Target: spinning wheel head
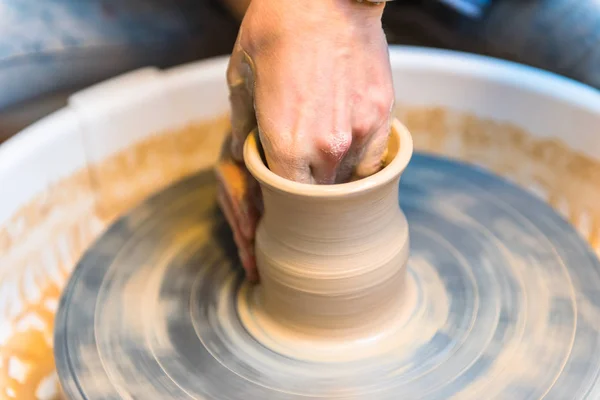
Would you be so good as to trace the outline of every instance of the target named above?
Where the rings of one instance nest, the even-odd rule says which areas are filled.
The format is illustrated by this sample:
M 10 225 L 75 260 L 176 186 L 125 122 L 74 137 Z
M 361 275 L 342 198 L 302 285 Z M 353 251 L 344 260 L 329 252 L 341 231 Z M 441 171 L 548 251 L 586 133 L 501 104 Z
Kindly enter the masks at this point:
M 62 298 L 56 322 L 55 351 L 62 388 L 72 399 L 171 398 L 227 399 L 268 398 L 303 399 L 309 398 L 422 399 L 528 399 L 532 398 L 569 399 L 597 398 L 596 377 L 600 371 L 599 309 L 596 296 L 600 281 L 600 263 L 572 227 L 544 204 L 523 191 L 495 177 L 468 166 L 433 157 L 416 155 L 402 177 L 400 203 L 410 225 L 411 251 L 407 269 L 415 301 L 403 320 L 394 347 L 382 355 L 332 362 L 306 360 L 287 356 L 256 340 L 240 321 L 239 293 L 246 293 L 228 228 L 216 205 L 216 185 L 211 172 L 205 172 L 179 183 L 145 202 L 110 228 L 87 253 L 75 271 Z

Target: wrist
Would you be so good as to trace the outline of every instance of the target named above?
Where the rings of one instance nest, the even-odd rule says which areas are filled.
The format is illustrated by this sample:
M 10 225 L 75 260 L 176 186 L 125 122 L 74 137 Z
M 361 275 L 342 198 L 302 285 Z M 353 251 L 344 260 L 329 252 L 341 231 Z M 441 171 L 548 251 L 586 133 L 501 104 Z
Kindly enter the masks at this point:
M 342 28 L 350 32 L 356 30 L 347 28 L 369 29 L 372 27 L 381 29 L 381 19 L 386 0 L 295 0 L 290 2 L 279 0 L 251 0 L 250 10 L 253 16 L 246 21 L 247 30 L 257 32 L 267 32 L 271 43 L 275 38 L 273 32 L 285 33 L 296 35 L 300 32 L 324 32 Z M 254 30 L 248 26 L 254 26 Z
M 362 15 L 374 15 L 381 18 L 385 5 L 385 3 L 389 0 L 345 0 L 345 2 L 350 4 L 357 14 Z

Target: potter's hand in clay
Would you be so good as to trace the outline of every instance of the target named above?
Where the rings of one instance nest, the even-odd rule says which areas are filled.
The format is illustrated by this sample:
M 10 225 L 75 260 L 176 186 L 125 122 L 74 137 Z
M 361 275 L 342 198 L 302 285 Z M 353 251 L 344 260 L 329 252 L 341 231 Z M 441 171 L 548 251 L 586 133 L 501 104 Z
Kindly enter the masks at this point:
M 381 161 L 387 142 L 394 98 L 387 43 L 380 23 L 384 5 L 353 0 L 286 1 L 276 0 L 253 0 L 243 20 L 227 73 L 232 111 L 232 136 L 223 155 L 223 161 L 217 170 L 220 182 L 220 203 L 234 231 L 241 258 L 249 278 L 256 278 L 253 250 L 254 233 L 260 213 L 260 202 L 256 202 L 258 188 L 243 169 L 242 150 L 245 137 L 257 126 L 269 168 L 282 177 L 302 183 L 330 184 L 347 181 L 352 177 L 368 176 L 381 168 Z

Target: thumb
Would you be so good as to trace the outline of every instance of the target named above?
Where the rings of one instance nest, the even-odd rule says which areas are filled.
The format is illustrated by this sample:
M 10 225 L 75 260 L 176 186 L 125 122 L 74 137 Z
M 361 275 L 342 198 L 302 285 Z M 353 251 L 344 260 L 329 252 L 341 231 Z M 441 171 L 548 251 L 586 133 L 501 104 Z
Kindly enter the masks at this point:
M 229 89 L 229 97 L 231 109 L 231 123 L 232 135 L 231 148 L 232 156 L 238 161 L 242 161 L 243 157 L 243 145 L 247 135 L 256 127 L 256 120 L 253 103 L 253 88 L 254 84 L 252 63 L 250 58 L 239 43 L 242 31 L 241 30 L 232 53 L 227 70 L 227 81 Z

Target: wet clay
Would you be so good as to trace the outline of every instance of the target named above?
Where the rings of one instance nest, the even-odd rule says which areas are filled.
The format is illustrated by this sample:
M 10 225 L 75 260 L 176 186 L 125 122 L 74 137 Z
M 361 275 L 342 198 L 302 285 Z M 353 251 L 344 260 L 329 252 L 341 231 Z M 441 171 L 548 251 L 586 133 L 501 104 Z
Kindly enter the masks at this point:
M 256 257 L 261 283 L 249 293 L 242 291 L 238 308 L 247 329 L 283 353 L 287 347 L 306 357 L 310 349 L 333 358 L 347 354 L 346 344 L 356 351 L 358 342 L 373 349 L 397 328 L 414 300 L 410 294 L 415 292 L 406 287 L 406 267 L 409 251 L 408 224 L 398 202 L 399 180 L 412 155 L 412 139 L 405 127 L 396 120 L 392 125 L 385 167 L 377 173 L 362 180 L 336 185 L 308 185 L 286 180 L 269 171 L 261 158 L 256 135 L 250 135 L 245 147 L 246 166 L 260 184 L 263 194 L 265 212 L 256 232 Z

